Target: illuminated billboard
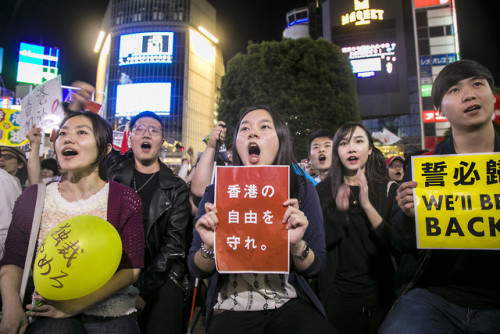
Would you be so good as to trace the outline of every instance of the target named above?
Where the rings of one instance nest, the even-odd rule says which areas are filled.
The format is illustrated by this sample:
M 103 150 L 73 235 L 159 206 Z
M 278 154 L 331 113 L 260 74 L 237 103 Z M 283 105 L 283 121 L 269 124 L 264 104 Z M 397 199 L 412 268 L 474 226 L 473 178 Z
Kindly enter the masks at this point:
M 396 43 L 392 42 L 384 42 L 386 43 L 367 44 L 356 46 L 341 47 L 342 53 L 346 53 L 350 61 L 353 69 L 353 73 L 356 73 L 358 78 L 374 77 L 379 72 L 385 74 L 392 74 L 394 71 L 396 60 L 397 60 L 395 51 L 396 47 Z
M 116 103 L 116 116 L 133 116 L 143 111 L 151 111 L 156 113 L 159 115 L 170 115 L 171 105 L 172 86 L 170 82 L 151 82 L 147 83 L 122 84 L 117 86 Z
M 119 66 L 130 65 L 134 65 L 144 63 L 172 63 L 173 58 L 174 32 L 147 32 L 145 33 L 137 33 L 124 35 L 120 36 L 119 57 Z
M 58 74 L 59 49 L 55 48 L 47 47 L 25 43 L 20 43 L 19 52 L 19 57 L 17 77 L 17 82 L 20 82 L 34 84 L 40 84 L 51 79 L 55 78 Z

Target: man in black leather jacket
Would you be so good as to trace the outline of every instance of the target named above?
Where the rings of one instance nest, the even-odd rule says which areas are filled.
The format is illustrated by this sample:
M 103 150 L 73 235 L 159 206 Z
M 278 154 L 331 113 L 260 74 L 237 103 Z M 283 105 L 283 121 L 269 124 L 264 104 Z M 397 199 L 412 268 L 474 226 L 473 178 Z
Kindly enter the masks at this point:
M 146 111 L 134 116 L 130 122 L 131 136 L 131 149 L 124 156 L 114 150 L 107 159 L 107 178 L 129 186 L 138 193 L 143 203 L 143 213 L 146 241 L 145 266 L 136 284 L 140 291 L 140 295 L 147 304 L 138 318 L 142 333 L 182 333 L 185 325 L 184 291 L 183 284 L 186 273 L 185 259 L 186 237 L 190 215 L 189 193 L 187 184 L 158 159 L 163 141 L 163 130 L 161 120 L 155 113 Z

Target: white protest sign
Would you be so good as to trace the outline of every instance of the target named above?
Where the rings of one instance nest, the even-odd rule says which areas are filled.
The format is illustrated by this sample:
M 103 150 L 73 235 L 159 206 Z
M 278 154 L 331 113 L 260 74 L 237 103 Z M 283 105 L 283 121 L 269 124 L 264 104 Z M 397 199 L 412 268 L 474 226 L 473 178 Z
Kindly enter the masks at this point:
M 58 76 L 56 78 L 49 80 L 38 86 L 29 94 L 21 100 L 21 111 L 19 119 L 19 127 L 20 135 L 24 138 L 34 123 L 43 130 L 56 126 L 58 126 L 64 117 L 64 112 L 61 105 L 62 101 L 61 78 L 62 77 Z

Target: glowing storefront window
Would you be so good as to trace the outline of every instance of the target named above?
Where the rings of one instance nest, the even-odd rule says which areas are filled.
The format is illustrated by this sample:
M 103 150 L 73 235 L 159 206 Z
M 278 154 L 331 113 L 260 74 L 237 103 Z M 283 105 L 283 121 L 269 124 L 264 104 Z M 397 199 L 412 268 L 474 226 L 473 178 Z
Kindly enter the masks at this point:
M 194 30 L 190 30 L 190 41 L 191 51 L 208 62 L 210 63 L 214 62 L 215 58 L 215 47 L 211 44 L 209 40 L 196 31 Z

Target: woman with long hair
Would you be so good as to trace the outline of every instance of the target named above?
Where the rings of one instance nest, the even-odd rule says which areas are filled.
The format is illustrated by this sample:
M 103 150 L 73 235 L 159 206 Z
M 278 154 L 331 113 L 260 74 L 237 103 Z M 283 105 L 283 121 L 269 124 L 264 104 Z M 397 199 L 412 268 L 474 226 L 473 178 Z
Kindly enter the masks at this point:
M 69 218 L 81 215 L 93 215 L 107 220 L 117 231 L 120 236 L 122 245 L 122 258 L 117 270 L 107 283 L 97 290 L 85 296 L 76 299 L 56 301 L 45 299 L 35 291 L 32 297 L 32 304 L 28 304 L 25 309 L 20 298 L 21 279 L 26 258 L 35 207 L 38 185 L 31 186 L 20 196 L 13 210 L 13 215 L 6 242 L 5 253 L 0 271 L 0 288 L 2 293 L 3 317 L 0 326 L 0 333 L 33 333 L 139 333 L 138 325 L 133 316 L 138 290 L 132 286 L 138 277 L 144 261 L 144 234 L 142 220 L 142 205 L 139 197 L 132 189 L 112 181 L 107 181 L 100 167 L 112 148 L 112 130 L 108 123 L 98 115 L 91 112 L 82 112 L 69 114 L 61 123 L 54 145 L 60 167 L 67 172 L 67 177 L 64 181 L 48 183 L 41 216 L 40 227 L 36 240 L 39 247 L 52 228 Z M 25 320 L 26 312 L 32 308 L 35 321 L 29 324 Z M 43 303 L 34 307 L 36 301 Z M 94 268 L 88 268 L 89 272 Z
M 208 187 L 197 213 L 193 240 L 188 259 L 189 268 L 195 276 L 203 279 L 210 278 L 210 284 L 207 295 L 207 309 L 206 324 L 208 333 L 304 333 L 308 331 L 322 333 L 334 333 L 323 314 L 322 306 L 307 283 L 307 278 L 317 275 L 323 268 L 325 256 L 321 209 L 317 195 L 313 185 L 305 179 L 303 173 L 296 174 L 290 132 L 280 115 L 268 107 L 253 107 L 244 112 L 236 126 L 233 138 L 233 165 L 238 166 L 290 165 L 290 198 L 282 204 L 287 208 L 283 218 L 290 235 L 291 270 L 289 274 L 255 273 L 231 274 L 219 274 L 216 270 L 214 256 L 214 233 L 218 225 L 217 211 L 214 205 L 214 186 Z
M 327 264 L 325 272 L 320 275 L 318 282 L 318 292 L 329 319 L 339 333 L 375 333 L 383 319 L 392 298 L 392 287 L 394 268 L 391 259 L 389 218 L 397 186 L 389 181 L 387 174 L 383 169 L 379 168 L 373 141 L 367 129 L 360 123 L 350 122 L 341 126 L 334 135 L 333 144 L 332 161 L 328 177 L 317 186 L 324 217 L 327 255 Z

